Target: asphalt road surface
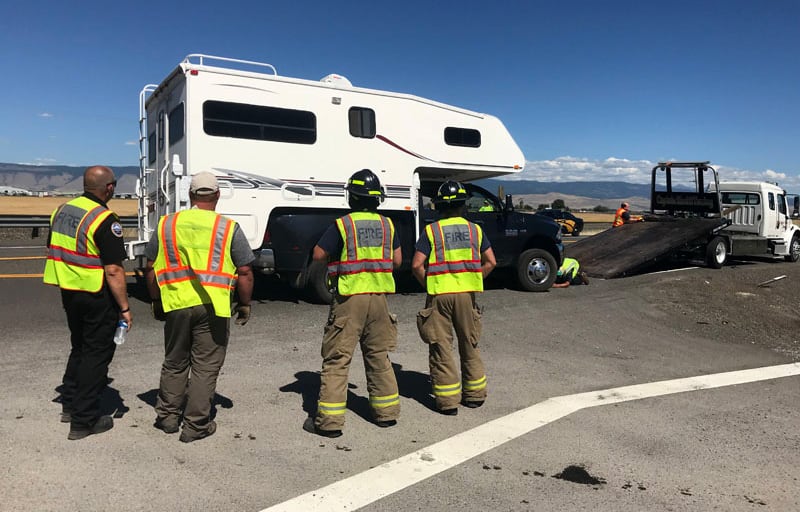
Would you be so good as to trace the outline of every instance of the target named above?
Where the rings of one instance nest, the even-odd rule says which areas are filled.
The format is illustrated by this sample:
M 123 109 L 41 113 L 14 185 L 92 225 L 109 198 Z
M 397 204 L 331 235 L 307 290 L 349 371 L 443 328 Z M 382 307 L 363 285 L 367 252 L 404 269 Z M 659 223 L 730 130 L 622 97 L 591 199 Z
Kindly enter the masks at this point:
M 398 426 L 380 429 L 369 420 L 363 365 L 358 355 L 352 364 L 345 435 L 332 441 L 304 432 L 300 426 L 315 406 L 325 306 L 309 304 L 279 285 L 262 283 L 247 326 L 231 326 L 231 342 L 215 398 L 217 434 L 189 445 L 152 427 L 163 346 L 162 325 L 150 317 L 147 303 L 132 299 L 134 322 L 126 343 L 118 349 L 110 370 L 111 383 L 103 395 L 103 409 L 116 417 L 113 430 L 78 441 L 67 441 L 68 425 L 59 423 L 60 404 L 54 402 L 68 352 L 68 332 L 57 289 L 41 284 L 43 241 L 0 241 L 0 288 L 3 355 L 0 364 L 0 510 L 29 511 L 63 510 L 98 511 L 200 510 L 217 511 L 306 510 L 333 511 L 498 510 L 503 511 L 800 510 L 800 431 L 796 303 L 776 305 L 800 277 L 797 264 L 752 262 L 719 270 L 689 269 L 610 280 L 534 294 L 494 286 L 481 296 L 484 312 L 482 347 L 489 381 L 489 398 L 484 406 L 449 418 L 431 410 L 426 351 L 416 332 L 415 316 L 425 297 L 417 292 L 392 295 L 389 307 L 399 316 L 399 347 L 392 357 L 400 385 L 402 410 Z M 789 277 L 764 288 L 756 284 L 791 271 Z M 779 326 L 766 331 L 759 325 L 771 325 L 768 314 L 780 315 Z

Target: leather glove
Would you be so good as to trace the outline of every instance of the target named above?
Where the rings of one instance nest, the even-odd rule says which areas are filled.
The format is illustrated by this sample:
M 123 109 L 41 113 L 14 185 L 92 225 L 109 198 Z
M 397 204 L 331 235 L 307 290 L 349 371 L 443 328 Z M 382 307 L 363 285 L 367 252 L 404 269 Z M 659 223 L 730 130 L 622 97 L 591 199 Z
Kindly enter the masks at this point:
M 248 321 L 250 317 L 251 311 L 251 305 L 238 305 L 235 309 L 237 316 L 235 322 L 238 325 L 245 325 Z
M 166 314 L 163 309 L 162 300 L 152 300 L 151 305 L 151 309 L 154 319 L 161 321 L 166 321 Z

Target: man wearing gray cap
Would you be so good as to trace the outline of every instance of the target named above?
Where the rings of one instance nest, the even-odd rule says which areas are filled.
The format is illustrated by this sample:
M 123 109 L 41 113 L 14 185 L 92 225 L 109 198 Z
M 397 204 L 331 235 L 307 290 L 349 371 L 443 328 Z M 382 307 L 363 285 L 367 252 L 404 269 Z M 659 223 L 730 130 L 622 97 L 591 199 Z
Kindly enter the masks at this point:
M 147 265 L 146 274 L 148 289 L 153 302 L 153 314 L 156 319 L 165 321 L 165 358 L 162 366 L 159 393 L 155 409 L 157 415 L 155 426 L 167 433 L 176 433 L 183 422 L 180 441 L 188 443 L 210 436 L 216 431 L 216 424 L 210 417 L 217 378 L 224 361 L 228 342 L 231 311 L 231 291 L 235 288 L 238 293 L 237 324 L 244 325 L 249 318 L 253 281 L 251 264 L 255 257 L 238 223 L 214 212 L 221 193 L 216 177 L 207 171 L 192 175 L 189 195 L 191 208 L 162 217 L 146 248 Z

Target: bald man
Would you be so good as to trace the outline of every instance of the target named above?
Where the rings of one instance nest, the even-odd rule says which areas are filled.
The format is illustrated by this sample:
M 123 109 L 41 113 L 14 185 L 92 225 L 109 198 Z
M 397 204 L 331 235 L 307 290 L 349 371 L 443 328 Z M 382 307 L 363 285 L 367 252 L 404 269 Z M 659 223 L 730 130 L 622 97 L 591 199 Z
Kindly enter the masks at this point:
M 130 327 L 132 320 L 127 293 L 125 273 L 122 263 L 126 257 L 122 227 L 117 214 L 108 209 L 107 202 L 113 197 L 116 181 L 113 171 L 106 166 L 93 166 L 86 169 L 83 176 L 84 194 L 58 207 L 52 214 L 47 246 L 48 250 L 43 282 L 60 287 L 62 301 L 71 335 L 71 349 L 62 382 L 62 408 L 61 421 L 70 423 L 69 440 L 76 440 L 107 431 L 114 426 L 111 416 L 100 416 L 99 395 L 106 386 L 108 368 L 115 351 L 113 336 L 118 320 L 125 320 Z

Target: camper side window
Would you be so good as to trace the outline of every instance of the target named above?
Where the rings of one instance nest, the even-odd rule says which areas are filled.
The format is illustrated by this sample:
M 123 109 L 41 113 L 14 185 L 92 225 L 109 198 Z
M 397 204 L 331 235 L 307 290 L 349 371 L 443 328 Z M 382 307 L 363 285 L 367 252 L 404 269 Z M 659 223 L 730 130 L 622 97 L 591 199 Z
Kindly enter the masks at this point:
M 156 137 L 155 130 L 149 134 L 148 139 L 148 147 L 147 151 L 148 157 L 148 164 L 153 164 L 156 160 L 156 154 L 157 156 L 156 147 Z
M 453 127 L 446 127 L 444 133 L 444 137 L 446 145 L 478 148 L 481 144 L 481 135 L 479 131 L 474 129 L 459 128 Z
M 775 209 L 775 197 L 774 193 L 770 192 L 768 195 L 769 208 L 774 211 Z
M 184 134 L 184 103 L 181 103 L 169 113 L 169 142 L 171 146 L 183 138 Z
M 303 144 L 314 144 L 316 140 L 316 117 L 313 112 L 256 105 L 208 100 L 203 103 L 203 122 L 204 132 L 212 136 L 229 137 L 233 138 Z
M 374 138 L 376 134 L 376 123 L 374 110 L 362 107 L 351 107 L 348 112 L 349 126 L 349 132 L 351 136 L 362 138 Z

